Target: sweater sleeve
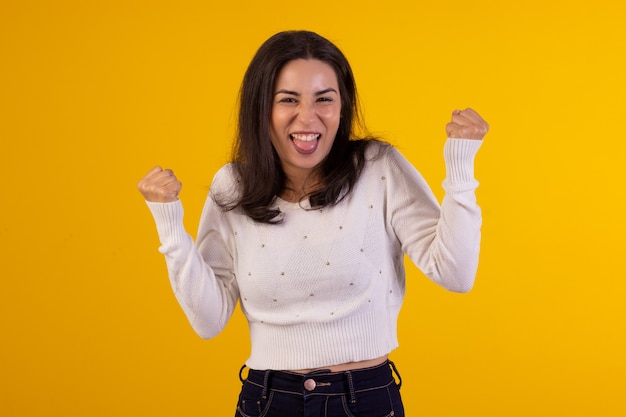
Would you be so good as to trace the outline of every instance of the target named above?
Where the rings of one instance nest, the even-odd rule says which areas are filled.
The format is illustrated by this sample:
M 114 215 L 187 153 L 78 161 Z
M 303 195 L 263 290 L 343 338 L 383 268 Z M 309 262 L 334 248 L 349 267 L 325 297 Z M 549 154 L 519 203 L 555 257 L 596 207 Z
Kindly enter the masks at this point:
M 394 150 L 389 161 L 389 168 L 392 174 L 387 197 L 393 229 L 402 246 L 403 250 L 418 268 L 433 281 L 449 290 L 457 292 L 467 292 L 472 288 L 477 270 L 480 245 L 481 212 L 476 202 L 475 191 L 478 185 L 473 173 L 474 157 L 482 142 L 478 140 L 448 139 L 444 147 L 444 157 L 446 164 L 446 177 L 442 184 L 446 193 L 440 206 L 428 185 L 416 169 L 399 153 Z
M 194 330 L 203 338 L 215 337 L 224 327 L 234 311 L 239 295 L 238 287 L 234 278 L 232 257 L 222 231 L 225 226 L 221 223 L 223 214 L 221 210 L 209 195 L 206 201 L 201 220 L 196 244 L 183 226 L 183 208 L 180 200 L 170 203 L 157 203 L 147 202 L 155 220 L 161 244 L 159 250 L 165 257 L 171 286 L 178 301 Z

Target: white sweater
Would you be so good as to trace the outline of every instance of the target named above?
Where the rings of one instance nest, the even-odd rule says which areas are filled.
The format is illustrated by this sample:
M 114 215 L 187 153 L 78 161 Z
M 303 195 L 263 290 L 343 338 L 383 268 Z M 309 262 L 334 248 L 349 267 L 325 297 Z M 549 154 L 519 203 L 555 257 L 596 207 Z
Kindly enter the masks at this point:
M 256 223 L 238 211 L 223 212 L 211 198 L 218 193 L 233 192 L 234 183 L 231 166 L 227 165 L 216 174 L 202 214 L 196 244 L 184 228 L 182 203 L 148 203 L 156 222 L 174 293 L 196 332 L 203 338 L 213 337 L 222 330 L 231 316 L 238 300 L 249 323 L 252 350 L 246 365 L 254 369 L 296 369 L 315 368 L 379 357 L 397 348 L 396 321 L 405 293 L 404 253 L 433 281 L 452 291 L 467 292 L 473 285 L 479 254 L 481 215 L 475 196 L 476 181 L 473 176 L 473 159 L 482 142 L 477 140 L 449 139 L 444 148 L 447 176 L 443 183 L 446 194 L 440 206 L 423 178 L 397 150 L 387 146 L 379 158 L 372 157 L 381 145 L 372 145 L 367 153 L 367 162 L 352 192 L 336 206 L 311 210 L 308 201 L 293 204 L 277 197 L 276 204 L 284 215 L 282 224 L 274 225 Z

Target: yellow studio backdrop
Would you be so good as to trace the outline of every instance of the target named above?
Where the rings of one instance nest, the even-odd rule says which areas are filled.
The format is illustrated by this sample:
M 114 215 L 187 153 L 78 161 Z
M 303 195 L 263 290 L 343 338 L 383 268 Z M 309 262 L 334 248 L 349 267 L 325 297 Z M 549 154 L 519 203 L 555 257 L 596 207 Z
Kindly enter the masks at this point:
M 422 172 L 438 196 L 442 198 L 444 125 L 453 109 L 472 106 L 493 126 L 477 158 L 478 197 L 484 216 L 481 262 L 474 291 L 464 296 L 445 292 L 409 266 L 408 291 L 399 326 L 400 348 L 391 355 L 404 378 L 403 393 L 408 416 L 623 416 L 626 368 L 625 246 L 624 141 L 626 8 L 621 1 L 329 1 L 307 2 L 15 1 L 0 2 L 0 171 L 1 185 L 0 223 L 1 289 L 0 294 L 0 416 L 231 416 L 240 386 L 236 373 L 249 354 L 247 326 L 239 311 L 222 334 L 207 342 L 194 335 L 171 291 L 154 224 L 135 184 L 155 164 L 173 168 L 182 182 L 186 225 L 193 236 L 212 175 L 228 158 L 236 117 L 236 96 L 245 68 L 261 43 L 275 32 L 288 29 L 311 29 L 338 43 L 354 68 L 369 129 L 395 144 Z

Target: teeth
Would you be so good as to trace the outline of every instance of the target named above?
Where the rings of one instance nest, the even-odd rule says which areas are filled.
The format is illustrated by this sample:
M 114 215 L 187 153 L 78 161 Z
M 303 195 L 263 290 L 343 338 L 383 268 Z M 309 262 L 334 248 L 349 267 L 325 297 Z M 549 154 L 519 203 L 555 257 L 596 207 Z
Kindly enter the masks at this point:
M 293 139 L 296 139 L 302 141 L 310 141 L 317 140 L 320 136 L 320 134 L 292 134 L 289 136 Z

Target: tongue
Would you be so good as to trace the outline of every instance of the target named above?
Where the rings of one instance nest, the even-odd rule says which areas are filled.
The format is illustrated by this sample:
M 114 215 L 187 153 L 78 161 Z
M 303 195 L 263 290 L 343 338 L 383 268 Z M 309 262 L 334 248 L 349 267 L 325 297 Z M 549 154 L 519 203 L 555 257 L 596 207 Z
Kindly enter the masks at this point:
M 304 141 L 296 139 L 293 139 L 293 142 L 297 150 L 302 153 L 310 153 L 314 151 L 316 149 L 318 140 Z

